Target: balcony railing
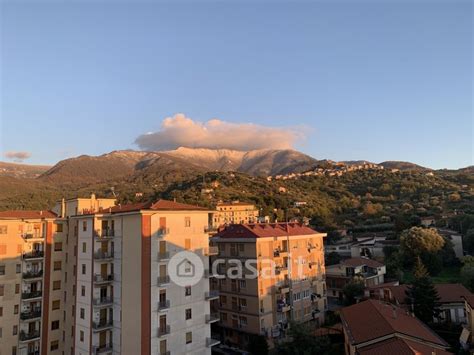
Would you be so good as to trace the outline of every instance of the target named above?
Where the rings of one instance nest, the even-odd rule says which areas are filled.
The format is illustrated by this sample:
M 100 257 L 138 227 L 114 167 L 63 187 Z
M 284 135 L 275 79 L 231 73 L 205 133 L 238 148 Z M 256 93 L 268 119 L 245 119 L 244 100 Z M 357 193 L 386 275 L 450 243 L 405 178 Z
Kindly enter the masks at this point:
M 218 227 L 214 226 L 206 226 L 205 228 L 204 226 L 204 231 L 205 233 L 216 232 L 218 231 Z
M 94 282 L 97 283 L 103 283 L 110 282 L 114 280 L 114 274 L 109 274 L 105 275 L 99 274 L 94 274 Z
M 158 329 L 157 336 L 160 337 L 166 335 L 170 333 L 170 325 L 165 325 L 167 326 L 159 327 Z
M 218 247 L 214 246 L 211 246 L 204 249 L 204 255 L 209 256 L 214 256 L 219 254 L 219 250 Z
M 158 304 L 158 310 L 162 310 L 167 309 L 170 307 L 170 300 L 162 300 L 164 301 L 159 301 Z
M 169 355 L 172 353 L 169 351 L 160 351 L 159 355 Z
M 217 313 L 213 313 L 209 314 L 206 314 L 205 320 L 206 318 L 206 323 L 212 323 L 216 322 L 220 320 L 219 314 Z
M 158 260 L 161 261 L 165 260 L 170 258 L 170 253 L 167 251 L 163 252 L 158 252 Z
M 112 259 L 114 256 L 114 252 L 108 251 L 110 252 L 96 251 L 94 254 L 94 258 L 97 260 Z
M 43 239 L 44 237 L 45 236 L 41 233 L 33 233 L 27 232 L 20 235 L 25 239 Z
M 30 271 L 27 271 L 23 273 L 23 278 L 26 279 L 38 278 L 43 276 L 43 270 L 34 270 Z
M 27 354 L 28 355 L 40 355 L 40 351 L 38 350 L 30 350 L 32 351 L 28 351 Z
M 22 299 L 30 299 L 35 298 L 42 297 L 42 291 L 34 291 L 30 292 L 23 292 L 22 295 Z
M 41 337 L 40 336 L 40 332 L 39 330 L 35 330 L 33 331 L 28 332 L 22 331 L 20 331 L 20 341 L 29 341 L 33 339 Z
M 99 297 L 101 298 L 97 298 L 93 299 L 93 305 L 98 306 L 104 306 L 113 304 L 113 298 L 111 297 Z
M 28 252 L 23 254 L 23 259 L 44 258 L 44 251 L 38 250 L 33 250 L 35 251 Z
M 208 347 L 212 347 L 217 345 L 220 344 L 220 340 L 218 339 L 208 337 L 207 339 L 206 337 L 206 346 Z
M 93 329 L 96 330 L 100 330 L 114 326 L 113 325 L 113 320 L 111 319 L 107 320 L 101 320 L 98 322 L 93 322 L 92 325 Z
M 169 228 L 162 227 L 157 230 L 156 234 L 159 238 L 160 237 L 164 236 L 170 233 Z
M 102 239 L 109 238 L 113 238 L 115 235 L 115 230 L 113 229 L 103 229 L 101 230 L 96 230 L 94 234 L 96 238 L 104 238 Z
M 205 298 L 206 300 L 217 299 L 219 298 L 219 291 L 217 290 L 212 290 L 205 293 Z
M 93 346 L 92 349 L 92 353 L 98 355 L 96 354 L 100 354 L 109 353 L 113 351 L 113 347 L 111 343 L 110 345 L 100 346 Z
M 168 276 L 159 276 L 157 279 L 157 285 L 160 286 L 167 284 L 171 283 L 170 282 L 170 277 Z
M 30 311 L 22 312 L 20 314 L 20 319 L 23 320 L 28 320 L 41 317 L 41 308 Z

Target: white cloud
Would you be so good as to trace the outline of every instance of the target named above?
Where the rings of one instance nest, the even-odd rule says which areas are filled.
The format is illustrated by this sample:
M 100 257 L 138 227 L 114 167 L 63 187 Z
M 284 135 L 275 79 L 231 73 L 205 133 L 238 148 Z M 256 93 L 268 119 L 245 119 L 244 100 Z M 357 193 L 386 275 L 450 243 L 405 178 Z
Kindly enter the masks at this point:
M 9 159 L 13 160 L 17 162 L 20 162 L 31 157 L 31 153 L 23 151 L 8 151 L 4 153 L 4 156 Z
M 295 128 L 280 128 L 268 127 L 250 123 L 233 123 L 227 122 L 217 119 L 212 119 L 206 122 L 199 122 L 187 117 L 183 114 L 177 114 L 172 117 L 168 117 L 163 120 L 160 131 L 152 132 L 141 135 L 134 142 L 142 149 L 155 151 L 168 150 L 172 150 L 179 147 L 221 149 L 230 149 L 244 151 L 259 149 L 286 149 L 292 147 L 297 138 L 303 138 L 302 134 L 297 132 Z

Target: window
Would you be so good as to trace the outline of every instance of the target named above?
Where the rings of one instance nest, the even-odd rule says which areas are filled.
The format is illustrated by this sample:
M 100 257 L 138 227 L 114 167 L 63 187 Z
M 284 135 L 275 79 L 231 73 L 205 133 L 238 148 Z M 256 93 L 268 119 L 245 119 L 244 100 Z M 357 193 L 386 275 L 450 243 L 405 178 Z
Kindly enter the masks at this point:
M 16 271 L 17 275 L 19 273 L 21 273 L 21 264 L 16 264 Z
M 82 229 L 83 231 L 87 231 L 87 221 L 83 221 L 82 225 Z
M 0 326 L 0 338 L 2 338 L 2 329 Z
M 226 320 L 227 322 L 227 313 L 221 313 L 220 316 L 221 316 L 221 320 L 225 322 Z
M 18 327 L 19 326 L 15 325 L 13 327 L 13 334 L 14 336 L 18 334 Z
M 185 239 L 185 247 L 183 247 L 187 250 L 191 249 L 191 239 Z
M 245 289 L 246 287 L 246 280 L 239 280 L 239 284 L 240 288 L 241 288 Z
M 191 296 L 191 286 L 186 286 L 185 289 L 185 296 Z
M 189 217 L 185 217 L 185 227 L 191 227 L 191 218 Z
M 86 265 L 84 264 L 82 264 L 82 274 L 85 275 L 86 273 Z
M 51 326 L 51 330 L 55 330 L 59 329 L 60 321 L 58 320 L 54 320 L 56 321 L 52 321 Z
M 58 223 L 57 225 L 56 223 L 56 232 L 60 232 L 59 233 L 63 232 L 63 225 L 62 223 Z
M 19 312 L 19 305 L 14 305 L 14 314 L 18 314 Z
M 81 330 L 80 333 L 80 341 L 83 342 L 84 340 L 84 331 Z
M 20 290 L 20 284 L 15 284 L 15 294 L 19 294 Z
M 55 242 L 54 245 L 54 251 L 62 251 L 62 242 Z
M 5 245 L 0 245 L 0 255 L 5 255 L 7 252 L 7 246 Z
M 61 261 L 54 261 L 53 268 L 54 272 L 55 271 L 61 270 L 62 266 L 61 265 Z
M 239 299 L 239 306 L 243 308 L 246 308 L 247 306 L 247 300 L 245 299 Z
M 80 308 L 80 318 L 83 319 L 85 318 L 85 310 L 84 308 Z
M 238 243 L 238 247 L 240 252 L 244 252 L 244 250 L 245 244 L 241 243 Z
M 0 296 L 4 296 L 4 285 L 0 285 Z
M 85 297 L 86 289 L 86 287 L 85 286 L 81 286 L 81 296 L 84 297 Z
M 12 348 L 12 355 L 17 355 L 17 348 L 18 347 L 14 346 Z
M 221 305 L 225 305 L 227 302 L 227 296 L 221 295 L 220 298 L 220 303 Z
M 21 254 L 22 252 L 22 246 L 23 245 L 19 244 L 17 246 L 17 253 Z
M 82 245 L 82 252 L 85 253 L 86 253 L 87 247 L 87 246 L 86 242 L 83 242 Z
M 53 290 L 59 290 L 61 287 L 61 280 L 57 280 L 53 281 Z
M 247 326 L 247 318 L 245 317 L 240 317 L 240 325 L 243 327 Z
M 60 300 L 54 300 L 52 303 L 52 310 L 58 310 L 60 307 Z
M 5 271 L 6 267 L 5 265 L 0 265 L 0 275 L 5 275 Z
M 190 308 L 188 309 L 186 309 L 185 312 L 185 319 L 187 320 L 192 319 L 192 309 Z
M 192 332 L 187 332 L 186 335 L 186 344 L 188 344 L 192 343 Z
M 3 315 L 3 307 L 0 307 L 0 317 L 4 316 Z
M 59 349 L 59 341 L 57 340 L 53 341 L 51 341 L 50 346 L 50 351 L 53 351 Z
M 7 234 L 8 229 L 7 225 L 0 225 L 0 234 Z

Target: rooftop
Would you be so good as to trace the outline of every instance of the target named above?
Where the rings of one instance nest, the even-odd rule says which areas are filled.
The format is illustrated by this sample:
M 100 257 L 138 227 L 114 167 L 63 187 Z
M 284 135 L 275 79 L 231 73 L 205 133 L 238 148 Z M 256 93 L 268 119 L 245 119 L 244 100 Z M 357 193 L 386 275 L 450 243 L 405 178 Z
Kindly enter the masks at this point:
M 349 341 L 354 345 L 373 340 L 396 333 L 405 335 L 425 341 L 445 347 L 449 345 L 417 318 L 410 315 L 403 309 L 380 301 L 372 300 L 367 300 L 357 304 L 341 309 L 341 318 L 343 325 L 349 336 Z
M 208 209 L 203 207 L 171 201 L 161 199 L 156 202 L 147 202 L 131 204 L 119 205 L 109 208 L 103 209 L 102 212 L 105 213 L 116 213 L 131 212 L 143 210 L 166 211 L 190 211 L 194 210 L 203 211 L 207 211 Z
M 15 219 L 34 219 L 53 218 L 57 218 L 57 216 L 54 212 L 45 210 L 12 210 L 8 211 L 4 211 L 0 212 L 0 219 L 2 218 Z
M 381 354 L 388 355 L 408 355 L 433 354 L 440 355 L 451 354 L 450 352 L 424 344 L 397 337 L 393 337 L 386 340 L 370 345 L 358 349 L 358 355 L 377 355 Z
M 341 264 L 346 266 L 357 267 L 366 265 L 373 268 L 376 268 L 384 266 L 383 264 L 375 260 L 369 259 L 370 258 L 358 257 L 354 257 L 356 258 L 351 258 L 341 261 L 340 265 Z
M 318 232 L 300 223 L 257 223 L 255 224 L 232 224 L 227 226 L 216 234 L 215 237 L 220 238 L 254 238 L 277 237 L 290 236 L 313 235 L 318 233 Z
M 461 284 L 434 284 L 435 287 L 438 293 L 441 303 L 460 303 L 464 302 L 464 299 L 467 298 L 472 297 L 472 293 Z M 403 284 L 405 285 L 391 286 L 387 287 L 391 292 L 394 299 L 400 304 L 404 304 L 406 297 L 406 291 L 409 285 Z

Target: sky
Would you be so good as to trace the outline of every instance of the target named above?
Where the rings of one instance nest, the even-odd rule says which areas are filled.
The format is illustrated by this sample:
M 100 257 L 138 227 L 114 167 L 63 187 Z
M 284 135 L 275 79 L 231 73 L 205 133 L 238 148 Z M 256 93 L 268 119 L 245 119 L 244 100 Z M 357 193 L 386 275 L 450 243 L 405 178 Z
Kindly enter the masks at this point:
M 97 155 L 120 149 L 153 150 L 172 149 L 179 146 L 240 149 L 295 148 L 318 159 L 383 161 L 390 160 L 409 161 L 433 168 L 458 168 L 474 164 L 473 99 L 473 8 L 471 0 L 289 1 L 108 1 L 0 1 L 0 160 L 52 165 L 62 159 L 83 154 Z

